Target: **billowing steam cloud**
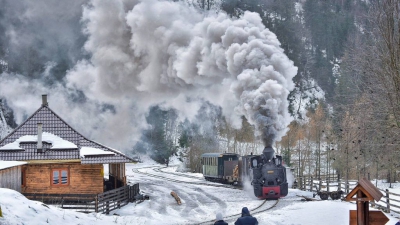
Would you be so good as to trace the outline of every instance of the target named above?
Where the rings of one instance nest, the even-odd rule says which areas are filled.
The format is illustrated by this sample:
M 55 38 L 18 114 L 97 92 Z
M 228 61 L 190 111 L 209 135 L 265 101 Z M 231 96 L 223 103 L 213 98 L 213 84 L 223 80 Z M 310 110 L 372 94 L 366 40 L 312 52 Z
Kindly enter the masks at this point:
M 87 60 L 80 60 L 67 74 L 62 85 L 53 85 L 49 95 L 50 107 L 57 111 L 63 117 L 79 130 L 84 130 L 98 141 L 124 149 L 131 147 L 139 137 L 140 130 L 146 126 L 144 117 L 150 106 L 159 104 L 166 108 L 176 108 L 182 118 L 194 118 L 203 101 L 208 101 L 222 108 L 224 114 L 234 126 L 241 127 L 241 116 L 245 115 L 249 122 L 257 127 L 258 134 L 262 137 L 265 145 L 270 145 L 284 134 L 291 119 L 288 113 L 287 95 L 295 87 L 291 79 L 297 74 L 297 69 L 284 53 L 276 36 L 264 27 L 258 14 L 247 12 L 238 19 L 232 19 L 224 13 L 205 15 L 179 2 L 149 0 L 137 1 L 113 1 L 93 0 L 90 5 L 84 7 L 82 19 L 87 40 L 83 48 L 91 57 Z M 39 92 L 47 92 L 44 84 L 25 81 L 19 75 L 2 74 L 0 86 L 0 96 L 8 99 L 12 108 L 19 112 L 20 118 L 29 110 L 19 102 L 29 99 L 15 93 L 18 87 L 31 91 L 39 101 Z M 13 84 L 13 89 L 5 89 L 7 84 Z M 120 146 L 116 146 L 112 140 L 118 140 Z M 82 101 L 72 100 L 72 96 Z

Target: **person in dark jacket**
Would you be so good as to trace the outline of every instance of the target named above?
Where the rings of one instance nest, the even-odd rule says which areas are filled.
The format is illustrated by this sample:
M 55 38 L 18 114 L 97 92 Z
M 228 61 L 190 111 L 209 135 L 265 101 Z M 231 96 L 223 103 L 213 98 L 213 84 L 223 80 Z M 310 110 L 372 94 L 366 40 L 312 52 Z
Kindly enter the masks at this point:
M 249 211 L 247 207 L 243 207 L 242 210 L 242 217 L 238 218 L 236 222 L 235 221 L 235 225 L 258 225 L 258 221 L 255 217 L 251 216 Z
M 226 223 L 223 219 L 223 217 L 221 213 L 217 213 L 216 216 L 216 223 L 215 221 L 214 225 L 228 225 L 228 223 Z

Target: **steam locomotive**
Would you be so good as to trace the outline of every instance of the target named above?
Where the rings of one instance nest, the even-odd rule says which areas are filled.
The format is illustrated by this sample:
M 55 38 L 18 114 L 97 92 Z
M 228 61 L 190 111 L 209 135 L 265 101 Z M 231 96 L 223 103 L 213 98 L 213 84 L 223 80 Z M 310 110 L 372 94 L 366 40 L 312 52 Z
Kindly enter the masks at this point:
M 253 155 L 239 156 L 238 154 L 230 153 L 206 153 L 201 155 L 201 159 L 203 174 L 206 180 L 237 185 L 243 184 L 246 180 L 251 181 L 254 191 L 255 196 L 261 199 L 277 199 L 286 196 L 288 193 L 288 187 L 286 169 L 282 163 L 282 157 L 277 155 L 274 158 L 274 149 L 271 147 L 266 147 L 261 155 Z

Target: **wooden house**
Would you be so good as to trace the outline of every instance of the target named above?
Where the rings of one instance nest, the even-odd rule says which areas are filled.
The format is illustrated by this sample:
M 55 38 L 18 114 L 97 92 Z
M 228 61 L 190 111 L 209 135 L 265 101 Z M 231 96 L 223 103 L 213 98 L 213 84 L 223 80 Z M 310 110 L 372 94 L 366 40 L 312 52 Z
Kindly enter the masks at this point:
M 74 129 L 49 108 L 46 95 L 42 95 L 42 106 L 31 116 L 1 141 L 0 142 L 0 160 L 7 161 L 21 161 L 28 162 L 19 169 L 21 186 L 20 191 L 23 194 L 31 193 L 44 194 L 98 194 L 110 189 L 118 188 L 126 185 L 125 168 L 125 163 L 134 162 L 138 161 L 131 158 L 118 151 L 88 139 Z M 103 165 L 109 164 L 109 180 L 105 184 Z
M 26 162 L 16 161 L 0 161 L 0 188 L 6 188 L 15 190 L 20 192 L 21 190 L 22 181 L 21 177 L 22 165 L 26 164 Z

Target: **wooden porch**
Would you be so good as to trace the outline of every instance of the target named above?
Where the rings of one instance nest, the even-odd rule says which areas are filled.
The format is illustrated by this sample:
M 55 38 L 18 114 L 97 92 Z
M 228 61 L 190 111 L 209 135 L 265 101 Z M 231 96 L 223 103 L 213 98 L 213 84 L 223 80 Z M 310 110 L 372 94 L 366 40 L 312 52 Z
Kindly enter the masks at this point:
M 125 186 L 127 184 L 126 180 L 125 167 L 125 163 L 119 163 L 117 164 L 110 164 L 108 165 L 109 171 L 109 175 L 108 179 L 105 179 L 104 182 L 104 191 L 108 191 Z
M 82 212 L 94 212 L 105 213 L 107 214 L 111 211 L 122 207 L 126 205 L 130 202 L 134 202 L 136 200 L 135 197 L 140 193 L 139 184 L 135 184 L 133 185 L 126 185 L 103 193 L 97 194 L 50 194 L 28 193 L 23 193 L 28 199 L 40 201 L 47 204 L 59 206 L 64 209 L 71 209 L 76 210 Z

